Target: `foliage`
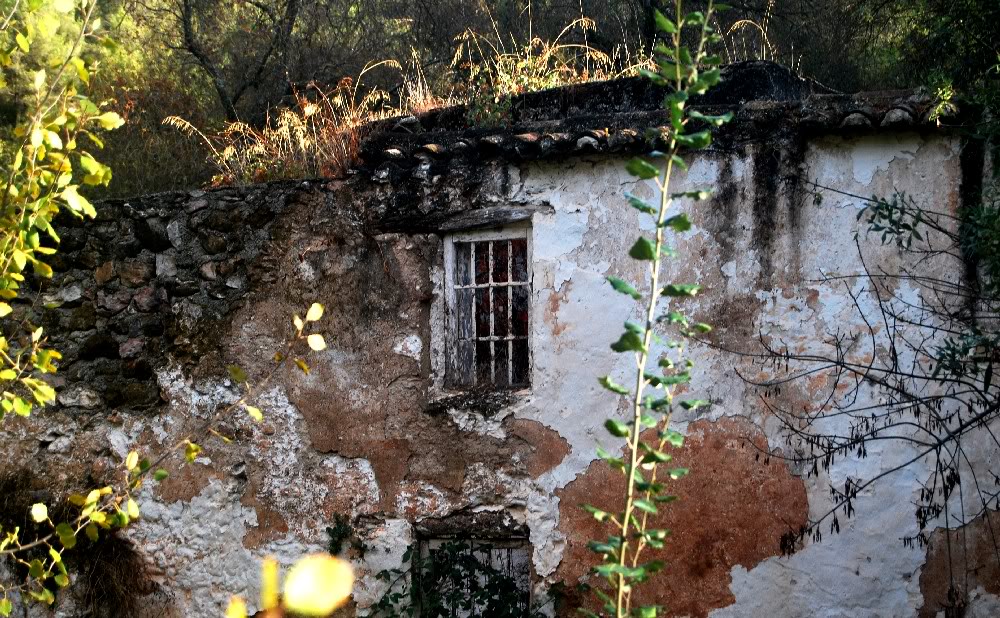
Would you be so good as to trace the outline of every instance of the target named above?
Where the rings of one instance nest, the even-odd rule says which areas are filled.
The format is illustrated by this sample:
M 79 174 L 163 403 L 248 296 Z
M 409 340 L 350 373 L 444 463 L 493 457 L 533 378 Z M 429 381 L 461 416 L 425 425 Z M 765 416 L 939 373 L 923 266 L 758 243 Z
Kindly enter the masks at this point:
M 29 272 L 42 279 L 52 276 L 52 268 L 44 261 L 55 252 L 59 238 L 51 223 L 62 209 L 80 217 L 93 217 L 94 207 L 79 192 L 81 185 L 106 185 L 111 179 L 111 170 L 97 161 L 89 148 L 101 148 L 102 142 L 94 131 L 118 128 L 122 121 L 115 112 L 103 112 L 83 94 L 95 67 L 80 56 L 85 40 L 95 37 L 98 25 L 94 17 L 95 4 L 58 1 L 37 10 L 77 15 L 77 21 L 55 20 L 45 28 L 73 27 L 74 43 L 63 58 L 47 58 L 28 55 L 39 39 L 38 15 L 17 3 L 5 18 L 0 66 L 13 67 L 16 60 L 19 70 L 9 72 L 14 78 L 28 79 L 27 84 L 14 81 L 4 86 L 13 92 L 24 92 L 25 110 L 13 132 L 16 149 L 5 158 L 0 213 L 0 312 L 4 328 L 0 341 L 0 380 L 3 384 L 0 419 L 10 413 L 28 417 L 34 408 L 54 401 L 55 391 L 39 376 L 54 372 L 59 353 L 47 348 L 43 330 L 33 325 L 34 315 L 30 308 L 13 304 Z
M 346 516 L 340 513 L 335 513 L 333 525 L 326 528 L 326 532 L 328 537 L 328 552 L 332 555 L 339 555 L 343 549 L 346 542 L 353 542 L 355 530 Z
M 262 127 L 240 121 L 227 122 L 220 132 L 204 131 L 180 116 L 169 116 L 164 123 L 200 140 L 206 148 L 211 165 L 218 171 L 212 182 L 216 184 L 250 183 L 282 178 L 337 177 L 346 173 L 355 162 L 362 141 L 375 121 L 393 116 L 414 114 L 447 103 L 465 103 L 468 122 L 475 126 L 495 126 L 512 120 L 511 97 L 524 92 L 634 73 L 644 61 L 638 60 L 618 71 L 611 56 L 587 45 L 562 42 L 575 29 L 586 31 L 595 25 L 583 17 L 566 26 L 552 42 L 535 36 L 526 42 L 495 40 L 470 29 L 459 35 L 450 70 L 447 96 L 435 95 L 418 63 L 414 60 L 407 74 L 398 62 L 389 60 L 367 64 L 355 79 L 343 78 L 335 88 L 325 92 L 317 82 L 310 82 L 304 90 L 295 92 L 295 105 L 268 115 Z M 392 68 L 402 75 L 403 85 L 396 96 L 378 86 L 362 89 L 362 81 L 372 70 Z
M 596 27 L 592 20 L 581 17 L 568 24 L 552 41 L 535 36 L 524 42 L 496 39 L 469 29 L 456 38 L 457 44 L 451 67 L 458 85 L 457 96 L 465 100 L 469 122 L 476 126 L 492 126 L 511 121 L 511 97 L 525 92 L 542 90 L 564 85 L 611 78 L 617 76 L 611 56 L 587 44 L 562 42 L 567 34 L 576 29 L 586 32 Z
M 389 94 L 376 88 L 363 95 L 359 91 L 361 80 L 366 71 L 390 63 L 382 62 L 369 66 L 356 81 L 345 79 L 329 93 L 312 84 L 305 93 L 296 93 L 296 109 L 282 109 L 274 120 L 269 117 L 263 127 L 258 129 L 244 122 L 230 122 L 219 134 L 207 134 L 179 116 L 164 118 L 164 124 L 177 128 L 187 135 L 199 138 L 208 149 L 209 159 L 218 172 L 213 179 L 213 184 L 233 184 L 259 182 L 281 178 L 307 178 L 339 176 L 345 173 L 355 161 L 363 137 L 369 123 L 392 114 L 395 110 L 386 106 Z
M 229 375 L 244 393 L 234 403 L 223 407 L 194 430 L 181 437 L 169 448 L 153 458 L 142 458 L 138 451 L 131 451 L 116 473 L 117 482 L 90 491 L 85 494 L 73 494 L 67 499 L 76 509 L 69 517 L 59 520 L 51 516 L 47 505 L 40 502 L 31 506 L 31 519 L 44 530 L 32 540 L 25 540 L 19 528 L 4 530 L 0 543 L 0 556 L 10 559 L 27 570 L 27 574 L 20 583 L 0 583 L 3 598 L 0 602 L 0 615 L 8 616 L 13 606 L 12 596 L 17 593 L 43 603 L 52 604 L 56 598 L 49 581 L 58 589 L 67 587 L 71 582 L 63 553 L 76 547 L 81 534 L 95 543 L 103 532 L 124 528 L 141 516 L 135 494 L 149 478 L 158 482 L 167 478 L 166 462 L 183 452 L 184 460 L 190 465 L 203 451 L 202 442 L 213 435 L 227 443 L 231 441 L 215 428 L 220 422 L 240 410 L 259 423 L 263 418 L 263 412 L 252 404 L 254 398 L 266 389 L 278 372 L 290 360 L 305 374 L 310 369 L 298 351 L 304 347 L 318 352 L 327 346 L 322 334 L 310 332 L 310 326 L 322 319 L 323 306 L 316 303 L 309 308 L 304 320 L 297 315 L 293 317 L 294 334 L 287 342 L 283 350 L 274 355 L 271 371 L 258 384 L 251 383 L 245 371 L 236 365 L 229 366 Z M 32 557 L 37 547 L 46 551 L 42 557 Z
M 596 590 L 606 614 L 621 618 L 628 616 L 657 616 L 658 606 L 633 607 L 632 592 L 666 566 L 659 560 L 642 561 L 645 549 L 661 549 L 670 531 L 653 528 L 651 518 L 676 497 L 667 493 L 666 479 L 675 480 L 687 475 L 687 468 L 660 469 L 673 459 L 666 447 L 681 447 L 684 437 L 669 427 L 675 406 L 693 410 L 707 403 L 699 400 L 674 401 L 678 391 L 690 382 L 692 363 L 685 353 L 685 339 L 710 330 L 706 324 L 694 323 L 673 305 L 667 313 L 658 313 L 661 296 L 675 302 L 698 294 L 699 286 L 687 283 L 662 285 L 663 257 L 673 255 L 666 243 L 666 232 L 685 232 L 692 227 L 686 212 L 668 216 L 676 200 L 687 199 L 698 200 L 708 198 L 708 190 L 677 192 L 671 187 L 675 170 L 687 168 L 681 153 L 710 145 L 712 128 L 728 121 L 732 115 L 708 116 L 687 107 L 688 98 L 705 92 L 720 81 L 719 58 L 706 53 L 706 45 L 720 41 L 711 24 L 715 7 L 709 2 L 706 12 L 683 13 L 681 0 L 676 0 L 673 20 L 657 12 L 655 21 L 668 40 L 655 48 L 658 71 L 643 71 L 648 80 L 671 89 L 664 102 L 670 112 L 671 124 L 654 137 L 663 149 L 645 158 L 633 159 L 625 169 L 641 181 L 654 180 L 660 197 L 656 206 L 629 194 L 629 204 L 655 221 L 655 237 L 639 236 L 628 255 L 648 265 L 647 292 L 619 277 L 609 277 L 613 289 L 640 302 L 644 322 L 626 322 L 622 337 L 610 347 L 616 352 L 634 356 L 636 364 L 634 388 L 615 383 L 609 375 L 599 380 L 604 388 L 630 401 L 631 416 L 625 421 L 612 416 L 604 425 L 613 438 L 625 438 L 624 457 L 600 448 L 597 454 L 615 470 L 622 472 L 623 511 L 610 513 L 592 506 L 585 507 L 598 521 L 606 523 L 611 533 L 606 540 L 591 541 L 590 548 L 601 557 L 602 563 L 593 570 L 606 579 L 611 591 Z M 675 330 L 681 338 L 665 341 L 657 331 L 663 325 Z M 695 48 L 687 47 L 683 35 L 687 29 L 697 34 Z M 654 359 L 662 372 L 651 371 L 649 365 Z
M 387 590 L 370 608 L 370 615 L 379 618 L 393 618 L 399 616 L 446 617 L 458 614 L 470 616 L 523 618 L 545 615 L 541 607 L 531 606 L 524 583 L 518 581 L 515 574 L 506 572 L 488 559 L 491 552 L 499 549 L 488 542 L 457 539 L 443 542 L 432 548 L 426 546 L 423 552 L 411 545 L 403 554 L 403 568 L 382 570 L 375 577 L 387 585 Z

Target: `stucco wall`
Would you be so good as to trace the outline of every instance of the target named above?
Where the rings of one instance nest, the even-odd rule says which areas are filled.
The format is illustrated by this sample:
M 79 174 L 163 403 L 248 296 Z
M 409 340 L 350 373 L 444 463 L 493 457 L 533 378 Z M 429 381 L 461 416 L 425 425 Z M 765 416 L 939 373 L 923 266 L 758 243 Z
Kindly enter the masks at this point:
M 399 564 L 404 551 L 421 530 L 505 528 L 530 538 L 536 600 L 544 600 L 549 584 L 587 578 L 587 540 L 603 534 L 579 504 L 614 504 L 616 480 L 595 457 L 595 446 L 616 447 L 601 426 L 617 404 L 595 381 L 608 371 L 623 380 L 631 360 L 608 349 L 635 307 L 604 282 L 610 273 L 641 281 L 641 265 L 625 255 L 641 223 L 621 197 L 626 190 L 649 198 L 652 184 L 636 185 L 617 156 L 483 164 L 472 178 L 460 173 L 402 186 L 376 178 L 324 183 L 297 183 L 158 196 L 103 205 L 98 223 L 66 229 L 57 278 L 45 293 L 63 302 L 43 319 L 66 355 L 59 383 L 61 410 L 4 423 L 4 467 L 29 468 L 51 493 L 98 479 L 133 446 L 156 452 L 237 394 L 223 367 L 234 362 L 259 377 L 290 328 L 290 316 L 314 301 L 326 303 L 328 349 L 313 356 L 309 376 L 289 370 L 262 396 L 263 424 L 236 417 L 222 426 L 234 443 L 210 442 L 192 466 L 171 465 L 171 479 L 143 491 L 143 520 L 126 533 L 145 551 L 158 592 L 147 597 L 151 615 L 219 616 L 231 593 L 256 599 L 257 559 L 270 554 L 287 564 L 306 551 L 322 550 L 335 515 L 347 515 L 367 550 L 346 549 L 361 574 L 351 612 L 363 612 L 385 589 L 373 574 Z M 670 569 L 648 592 L 674 616 L 915 616 L 940 579 L 921 577 L 930 549 L 903 547 L 899 539 L 916 529 L 911 502 L 926 471 L 920 463 L 888 479 L 856 504 L 864 516 L 842 522 L 842 531 L 780 558 L 779 537 L 829 506 L 829 485 L 890 467 L 911 455 L 904 448 L 872 453 L 865 459 L 844 458 L 816 477 L 757 454 L 789 447 L 758 398 L 733 371 L 740 359 L 700 347 L 690 392 L 713 405 L 675 420 L 689 442 L 676 458 L 693 472 L 674 486 L 681 499 L 663 518 L 674 533 L 665 553 Z M 715 327 L 715 343 L 750 350 L 758 333 L 803 351 L 820 346 L 827 332 L 857 324 L 858 317 L 842 284 L 815 282 L 820 273 L 857 273 L 862 267 L 854 240 L 862 200 L 826 190 L 818 204 L 805 180 L 858 196 L 910 192 L 949 211 L 957 208 L 961 173 L 958 138 L 938 133 L 885 132 L 867 135 L 813 137 L 792 142 L 753 142 L 696 156 L 683 185 L 715 188 L 715 198 L 690 206 L 695 228 L 678 240 L 669 279 L 703 284 L 707 292 L 686 308 Z M 532 389 L 502 398 L 457 397 L 443 389 L 444 325 L 442 236 L 392 211 L 392 194 L 421 191 L 411 197 L 429 213 L 511 205 L 533 208 Z M 891 272 L 907 257 L 862 237 L 862 255 Z M 975 592 L 982 616 L 998 603 L 995 580 Z M 782 397 L 809 401 L 817 393 L 792 387 Z M 944 277 L 958 277 L 951 264 L 929 266 Z

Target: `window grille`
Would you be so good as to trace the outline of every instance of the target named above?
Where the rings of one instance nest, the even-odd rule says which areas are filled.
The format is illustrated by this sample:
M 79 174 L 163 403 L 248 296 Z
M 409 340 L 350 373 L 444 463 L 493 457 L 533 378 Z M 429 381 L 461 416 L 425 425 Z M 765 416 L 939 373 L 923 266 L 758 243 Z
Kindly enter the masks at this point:
M 467 237 L 452 239 L 452 266 L 450 270 L 452 342 L 448 381 L 451 387 L 491 387 L 499 389 L 525 388 L 530 384 L 529 301 L 531 293 L 529 243 L 525 232 L 518 235 L 510 234 L 483 238 Z
M 420 618 L 524 618 L 529 615 L 530 595 L 530 545 L 523 539 L 427 539 L 419 542 L 419 555 L 415 562 L 417 602 Z

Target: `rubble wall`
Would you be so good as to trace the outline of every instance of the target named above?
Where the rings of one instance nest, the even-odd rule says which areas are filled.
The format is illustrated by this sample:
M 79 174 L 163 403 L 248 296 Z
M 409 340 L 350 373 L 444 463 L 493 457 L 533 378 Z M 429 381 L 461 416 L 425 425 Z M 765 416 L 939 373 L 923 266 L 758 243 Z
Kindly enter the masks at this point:
M 438 171 L 430 159 L 405 182 L 374 170 L 343 181 L 305 181 L 160 195 L 103 203 L 96 222 L 64 223 L 56 277 L 40 291 L 52 310 L 29 307 L 63 353 L 58 407 L 27 419 L 5 419 L 3 468 L 30 470 L 42 496 L 99 482 L 131 449 L 159 453 L 239 394 L 225 367 L 235 363 L 259 380 L 291 329 L 291 314 L 324 302 L 327 349 L 310 357 L 311 372 L 283 371 L 261 397 L 262 424 L 237 414 L 218 427 L 233 443 L 210 440 L 194 464 L 169 463 L 170 479 L 142 490 L 143 519 L 128 531 L 151 565 L 150 615 L 220 616 L 231 593 L 257 599 L 258 560 L 271 554 L 287 565 L 306 552 L 326 549 L 328 528 L 340 515 L 350 522 L 357 543 L 344 545 L 360 576 L 350 614 L 362 614 L 386 589 L 377 572 L 400 566 L 405 549 L 422 533 L 523 534 L 531 543 L 534 597 L 541 601 L 556 581 L 572 586 L 589 578 L 587 540 L 604 535 L 580 504 L 615 505 L 617 480 L 595 456 L 595 447 L 620 448 L 601 427 L 620 404 L 596 383 L 607 372 L 624 382 L 631 360 L 608 349 L 636 307 L 605 283 L 611 273 L 642 281 L 642 265 L 626 255 L 642 222 L 621 196 L 626 192 L 652 198 L 653 186 L 626 175 L 621 155 L 579 153 L 569 158 L 489 161 Z M 740 358 L 699 346 L 690 393 L 713 405 L 674 418 L 688 443 L 675 457 L 693 472 L 674 486 L 681 500 L 666 511 L 663 524 L 674 531 L 664 556 L 671 567 L 647 592 L 675 616 L 911 616 L 942 595 L 940 550 L 902 547 L 899 539 L 916 531 L 912 503 L 926 470 L 921 462 L 887 479 L 857 503 L 865 515 L 843 522 L 842 532 L 781 558 L 778 538 L 829 507 L 829 486 L 851 476 L 870 476 L 912 455 L 904 448 L 842 460 L 816 477 L 759 453 L 790 448 L 755 392 L 736 373 Z M 715 188 L 712 200 L 677 207 L 688 210 L 696 227 L 676 242 L 679 257 L 668 262 L 669 280 L 703 284 L 707 293 L 685 306 L 697 319 L 714 324 L 714 343 L 748 351 L 762 335 L 802 351 L 818 348 L 830 332 L 859 325 L 850 293 L 872 308 L 864 290 L 817 280 L 821 273 L 857 273 L 864 267 L 854 240 L 864 196 L 906 191 L 953 213 L 958 207 L 962 176 L 959 138 L 935 132 L 887 131 L 748 142 L 696 155 L 681 185 Z M 500 396 L 451 392 L 444 388 L 443 240 L 451 220 L 484 209 L 518 209 L 532 239 L 531 389 Z M 908 257 L 861 235 L 861 257 L 892 272 Z M 986 578 L 975 599 L 983 608 L 997 603 L 996 583 Z M 784 401 L 816 399 L 822 383 L 784 392 Z M 943 278 L 961 276 L 947 265 L 932 265 Z M 806 180 L 829 188 L 818 201 Z M 69 597 L 57 612 L 74 616 Z M 931 559 L 939 575 L 924 575 Z

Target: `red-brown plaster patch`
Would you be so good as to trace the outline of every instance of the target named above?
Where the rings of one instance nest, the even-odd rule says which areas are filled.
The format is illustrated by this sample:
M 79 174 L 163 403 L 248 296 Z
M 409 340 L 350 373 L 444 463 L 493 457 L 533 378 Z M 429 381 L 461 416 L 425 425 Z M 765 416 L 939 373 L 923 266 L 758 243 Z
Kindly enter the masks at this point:
M 181 465 L 170 471 L 170 476 L 158 484 L 158 493 L 163 502 L 170 503 L 181 501 L 188 502 L 195 498 L 209 484 L 212 479 L 224 479 L 225 475 L 214 467 L 191 463 Z
M 662 615 L 705 617 L 711 610 L 733 604 L 730 571 L 735 564 L 750 569 L 768 557 L 780 555 L 779 537 L 790 528 L 797 529 L 806 521 L 808 506 L 804 482 L 790 473 L 783 462 L 756 457 L 759 449 L 768 446 L 761 430 L 744 419 L 728 418 L 713 422 L 702 420 L 690 424 L 684 448 L 674 450 L 671 467 L 689 467 L 692 473 L 680 480 L 669 483 L 670 492 L 681 498 L 658 515 L 653 525 L 673 531 L 664 551 L 649 551 L 643 559 L 663 559 L 668 568 L 647 586 L 639 588 L 639 603 L 656 603 L 666 608 Z M 607 537 L 612 531 L 579 507 L 587 503 L 611 512 L 622 510 L 623 477 L 602 461 L 597 461 L 560 492 L 560 531 L 567 536 L 567 547 L 556 575 L 572 589 L 595 562 L 596 556 L 586 547 L 589 540 Z M 579 600 L 590 603 L 594 600 L 589 595 Z
M 1000 560 L 997 555 L 995 535 L 1000 536 L 1000 511 L 988 511 L 962 528 L 950 530 L 938 528 L 931 534 L 927 549 L 927 558 L 920 575 L 920 589 L 925 601 L 918 614 L 919 618 L 932 618 L 938 615 L 964 615 L 955 611 L 963 607 L 967 594 L 981 586 L 991 594 L 1000 595 Z
M 257 516 L 257 522 L 256 526 L 249 527 L 243 538 L 244 547 L 252 550 L 260 547 L 268 542 L 284 538 L 289 529 L 286 521 L 282 515 L 261 502 L 258 498 L 258 488 L 251 484 L 245 492 L 241 500 L 241 504 L 254 508 Z
M 537 478 L 546 472 L 558 466 L 571 450 L 569 443 L 556 431 L 547 427 L 539 422 L 527 419 L 513 419 L 510 424 L 510 433 L 528 442 L 531 449 L 524 459 L 525 469 L 532 478 Z

